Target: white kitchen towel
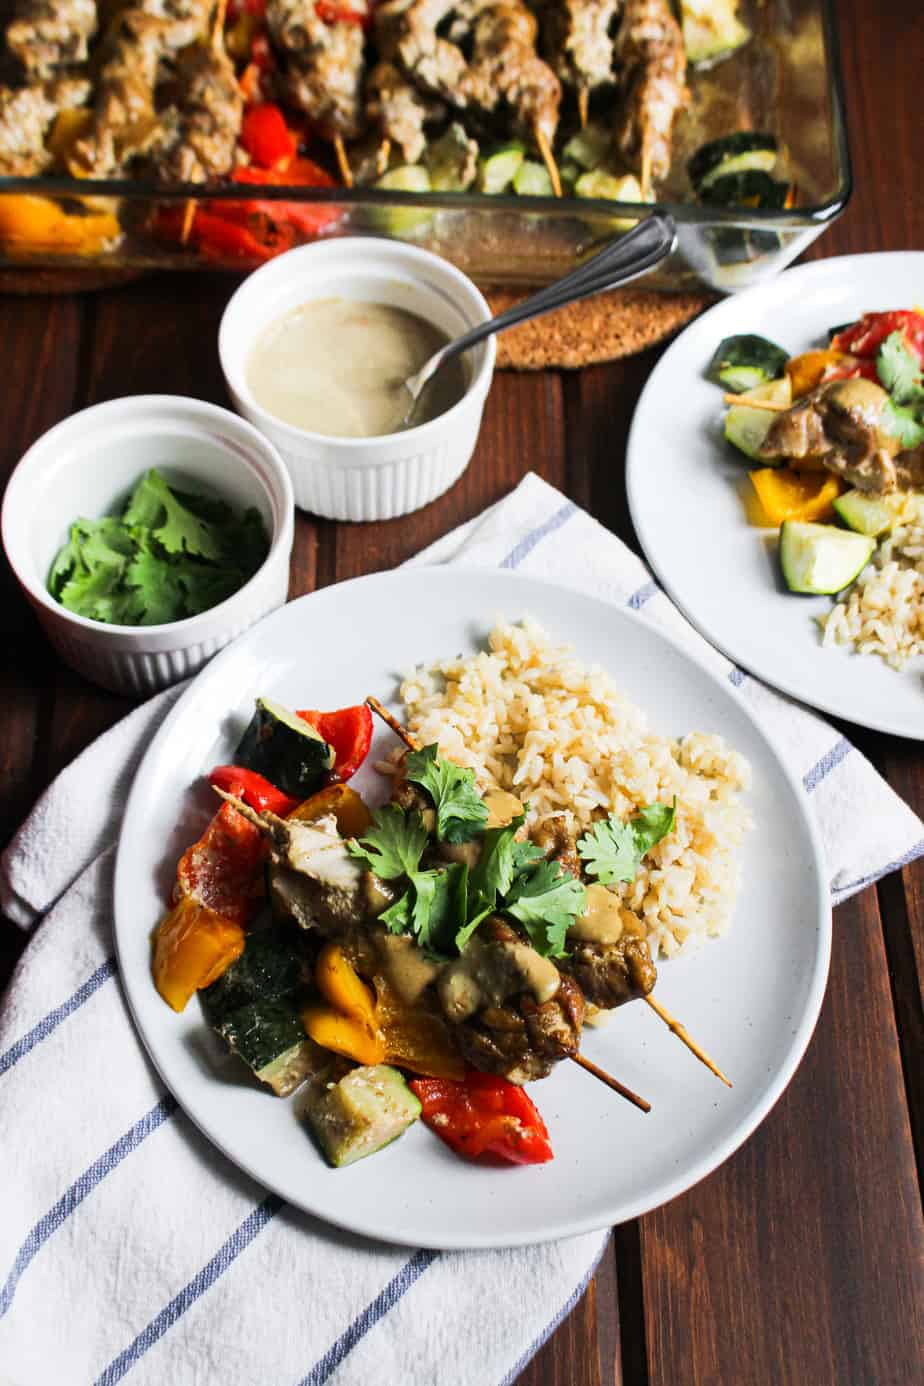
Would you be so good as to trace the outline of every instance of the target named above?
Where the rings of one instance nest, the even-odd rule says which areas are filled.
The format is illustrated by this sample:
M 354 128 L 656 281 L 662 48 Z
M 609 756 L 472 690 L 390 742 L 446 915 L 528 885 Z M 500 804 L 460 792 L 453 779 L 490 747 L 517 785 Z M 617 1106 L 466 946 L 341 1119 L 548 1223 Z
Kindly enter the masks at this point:
M 235 1169 L 198 1134 L 160 1084 L 133 1030 L 115 973 L 111 923 L 111 876 L 114 841 L 131 776 L 154 731 L 181 690 L 174 689 L 141 706 L 84 752 L 51 786 L 3 856 L 2 906 L 23 928 L 44 918 L 17 969 L 0 1016 L 0 1386 L 131 1382 L 185 1386 L 366 1386 L 382 1382 L 404 1386 L 493 1386 L 510 1382 L 583 1291 L 607 1242 L 601 1233 L 515 1251 L 475 1253 L 410 1252 L 337 1232 L 293 1210 Z M 509 497 L 412 560 L 523 569 L 623 604 L 666 626 L 727 678 L 750 704 L 804 782 L 818 814 L 836 900 L 924 851 L 924 827 L 852 746 L 822 720 L 743 675 L 696 635 L 625 546 L 556 491 L 531 475 Z

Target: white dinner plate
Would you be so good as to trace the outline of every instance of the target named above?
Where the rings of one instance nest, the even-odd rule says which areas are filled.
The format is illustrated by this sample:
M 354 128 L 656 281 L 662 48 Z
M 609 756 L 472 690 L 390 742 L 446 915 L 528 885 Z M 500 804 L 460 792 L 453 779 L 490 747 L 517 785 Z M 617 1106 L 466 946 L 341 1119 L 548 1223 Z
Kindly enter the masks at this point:
M 587 1231 L 634 1217 L 677 1195 L 719 1165 L 754 1129 L 786 1087 L 809 1040 L 821 1004 L 830 953 L 830 911 L 818 835 L 804 795 L 733 689 L 640 619 L 603 602 L 512 574 L 436 568 L 365 577 L 297 600 L 262 621 L 216 658 L 183 695 L 153 739 L 130 794 L 120 839 L 115 880 L 115 933 L 122 976 L 136 1023 L 163 1080 L 201 1130 L 237 1164 L 295 1206 L 356 1232 L 404 1244 L 444 1248 L 511 1246 Z M 167 906 L 177 859 L 202 830 L 216 804 L 201 775 L 229 759 L 259 693 L 293 706 L 332 708 L 361 702 L 369 692 L 393 700 L 400 670 L 477 647 L 499 612 L 511 620 L 530 615 L 574 645 L 580 657 L 604 665 L 662 734 L 718 730 L 752 762 L 754 783 L 746 798 L 756 823 L 743 851 L 741 891 L 732 930 L 691 957 L 662 964 L 656 993 L 732 1076 L 734 1089 L 723 1088 L 644 1005 L 625 1005 L 605 1029 L 585 1032 L 583 1051 L 652 1102 L 646 1116 L 567 1061 L 530 1090 L 549 1128 L 555 1159 L 544 1166 L 495 1168 L 465 1163 L 420 1123 L 381 1153 L 340 1171 L 326 1167 L 299 1118 L 298 1095 L 283 1101 L 258 1086 L 206 1028 L 196 999 L 178 1016 L 159 998 L 150 975 L 150 932 Z M 371 798 L 384 798 L 383 781 L 370 766 L 395 739 L 379 727 L 369 760 L 353 782 Z
M 899 673 L 877 657 L 821 647 L 815 617 L 831 609 L 832 599 L 788 594 L 779 575 L 776 531 L 749 524 L 745 508 L 750 489 L 746 459 L 737 460 L 722 435 L 725 410 L 721 388 L 705 379 L 705 370 L 720 340 L 739 333 L 762 334 L 793 354 L 826 343 L 828 328 L 857 319 L 864 311 L 909 307 L 924 302 L 924 252 L 898 252 L 841 257 L 801 266 L 717 304 L 685 330 L 668 349 L 648 379 L 634 416 L 627 447 L 627 486 L 631 517 L 646 557 L 670 596 L 707 638 L 744 669 L 805 703 L 872 729 L 924 739 L 924 658 Z

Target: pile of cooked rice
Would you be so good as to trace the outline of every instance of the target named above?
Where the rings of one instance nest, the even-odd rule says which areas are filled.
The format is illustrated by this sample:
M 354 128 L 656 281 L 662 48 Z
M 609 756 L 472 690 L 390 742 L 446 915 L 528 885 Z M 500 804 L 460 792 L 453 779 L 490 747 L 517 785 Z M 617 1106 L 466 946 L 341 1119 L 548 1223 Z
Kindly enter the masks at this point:
M 853 647 L 859 653 L 880 655 L 895 669 L 903 668 L 912 657 L 924 653 L 924 494 L 911 492 L 882 498 L 894 515 L 893 529 L 878 546 L 869 564 L 828 614 L 819 618 L 824 646 L 840 645 Z
M 676 827 L 646 855 L 634 882 L 616 886 L 625 907 L 644 923 L 653 956 L 673 956 L 708 936 L 721 935 L 729 926 L 738 884 L 736 852 L 751 821 L 739 795 L 751 780 L 749 764 L 717 735 L 693 731 L 677 742 L 649 730 L 644 713 L 630 703 L 598 666 L 585 667 L 568 647 L 556 645 L 539 626 L 528 620 L 516 625 L 500 622 L 488 636 L 488 649 L 471 657 L 447 659 L 430 669 L 413 670 L 400 687 L 409 727 L 423 744 L 438 743 L 442 755 L 475 770 L 480 791 L 502 787 L 528 803 L 530 823 L 562 813 L 577 837 L 596 819 L 614 814 L 625 820 L 648 804 L 677 802 Z

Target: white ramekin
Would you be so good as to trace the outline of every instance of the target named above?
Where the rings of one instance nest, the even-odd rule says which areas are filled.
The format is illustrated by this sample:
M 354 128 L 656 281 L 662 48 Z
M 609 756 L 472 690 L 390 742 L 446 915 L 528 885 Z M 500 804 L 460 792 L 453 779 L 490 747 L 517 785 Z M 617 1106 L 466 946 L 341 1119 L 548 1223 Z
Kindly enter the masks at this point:
M 12 569 L 59 656 L 79 673 L 110 690 L 136 696 L 153 692 L 194 673 L 221 648 L 286 599 L 294 525 L 294 502 L 289 475 L 272 445 L 252 427 L 224 408 L 187 398 L 154 395 L 131 397 L 100 404 L 75 414 L 47 432 L 26 452 L 9 479 L 0 519 L 3 544 Z M 70 613 L 49 594 L 45 585 L 53 558 L 67 538 L 69 526 L 78 517 L 99 518 L 124 501 L 144 471 L 156 466 L 167 479 L 192 491 L 201 486 L 240 509 L 253 506 L 261 513 L 271 542 L 267 560 L 244 587 L 211 610 L 181 621 L 153 626 L 106 625 Z
M 246 382 L 246 365 L 257 338 L 273 320 L 311 300 L 334 297 L 387 304 L 418 314 L 453 338 L 492 315 L 483 295 L 463 273 L 431 252 L 399 242 L 369 237 L 349 237 L 302 246 L 271 260 L 246 279 L 229 301 L 219 328 L 219 354 L 228 390 L 236 409 L 273 441 L 290 471 L 297 506 L 319 515 L 339 520 L 362 521 L 389 519 L 413 511 L 439 496 L 462 474 L 474 450 L 495 360 L 494 338 L 467 353 L 468 387 L 462 399 L 448 411 L 419 427 L 375 438 L 334 438 L 298 428 L 276 418 L 256 402 Z

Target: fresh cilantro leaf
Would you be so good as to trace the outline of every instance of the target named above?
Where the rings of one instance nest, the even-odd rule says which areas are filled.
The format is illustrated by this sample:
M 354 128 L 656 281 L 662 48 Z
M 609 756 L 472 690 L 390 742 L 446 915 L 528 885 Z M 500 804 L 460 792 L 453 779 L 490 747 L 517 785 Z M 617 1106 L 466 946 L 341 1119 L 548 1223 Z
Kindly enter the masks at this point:
M 76 570 L 82 570 L 83 566 L 80 555 L 80 542 L 79 531 L 76 525 L 70 526 L 68 542 L 59 550 L 52 564 L 47 581 L 47 587 L 52 596 L 60 600 L 60 594 L 63 587 Z
M 921 361 L 909 345 L 901 331 L 897 330 L 885 338 L 880 347 L 876 359 L 876 369 L 881 383 L 899 406 L 924 400 L 924 389 L 922 383 Z
M 75 614 L 94 620 L 106 621 L 112 619 L 109 615 L 120 589 L 122 576 L 121 570 L 112 567 L 98 566 L 91 571 L 82 567 L 73 573 L 69 580 L 61 587 L 59 599 L 64 606 Z
M 924 444 L 924 422 L 919 417 L 917 412 L 909 407 L 897 405 L 891 399 L 886 402 L 883 413 L 883 424 L 887 432 L 899 440 L 903 450 L 915 448 Z
M 630 822 L 624 822 L 614 816 L 596 823 L 578 842 L 578 853 L 587 864 L 586 870 L 603 884 L 633 881 L 645 853 L 664 837 L 674 826 L 676 810 L 676 798 L 672 806 L 657 804 L 644 807 Z
M 513 845 L 513 859 L 515 876 L 519 875 L 530 866 L 544 858 L 544 852 L 535 844 L 528 839 L 524 841 L 515 841 Z
M 586 909 L 586 889 L 572 874 L 564 872 L 557 861 L 544 861 L 532 870 L 519 876 L 503 903 L 503 909 L 525 927 L 534 948 L 544 956 L 555 957 L 564 956 L 566 935 L 573 922 Z
M 482 831 L 489 811 L 476 790 L 474 773 L 438 756 L 438 747 L 434 744 L 417 751 L 409 752 L 405 762 L 406 777 L 427 790 L 433 801 L 437 817 L 436 829 L 439 840 L 454 843 L 466 842 Z
M 461 953 L 481 923 L 492 911 L 492 907 L 488 907 L 475 914 L 464 926 L 457 931 L 454 942 L 457 951 Z
M 411 933 L 412 908 L 413 904 L 412 892 L 408 891 L 378 916 L 378 921 L 384 923 L 392 934 Z
M 466 864 L 452 863 L 435 870 L 413 874 L 410 879 L 414 892 L 414 901 L 411 925 L 419 946 L 432 955 L 449 957 L 456 935 L 465 923 L 466 915 L 468 868 Z
M 217 562 L 221 556 L 221 546 L 209 523 L 201 519 L 179 500 L 159 473 L 153 469 L 148 471 L 133 493 L 124 517 L 129 525 L 143 525 L 151 529 L 154 536 L 169 554 L 189 553 Z
M 406 813 L 394 804 L 385 804 L 374 811 L 372 825 L 360 839 L 350 839 L 347 844 L 349 852 L 356 858 L 364 859 L 375 874 L 385 881 L 404 876 L 411 877 L 416 871 L 427 842 L 428 836 L 419 812 Z
M 77 521 L 75 527 L 81 546 L 81 558 L 86 567 L 91 569 L 98 564 L 104 566 L 123 568 L 126 559 L 133 555 L 135 543 L 127 526 L 121 521 L 113 517 L 105 517 L 96 521 L 81 519 Z
M 141 623 L 147 625 L 162 624 L 182 619 L 186 613 L 184 591 L 176 569 L 150 551 L 140 550 L 127 566 L 125 573 L 125 580 L 128 586 L 137 590 L 140 603 L 144 613 Z
M 470 908 L 476 911 L 485 907 L 492 909 L 498 895 L 504 895 L 509 891 L 516 873 L 515 856 L 515 839 L 516 825 L 510 825 L 486 830 L 481 843 L 481 850 L 477 863 L 471 873 L 469 892 Z

